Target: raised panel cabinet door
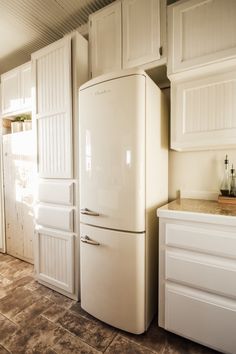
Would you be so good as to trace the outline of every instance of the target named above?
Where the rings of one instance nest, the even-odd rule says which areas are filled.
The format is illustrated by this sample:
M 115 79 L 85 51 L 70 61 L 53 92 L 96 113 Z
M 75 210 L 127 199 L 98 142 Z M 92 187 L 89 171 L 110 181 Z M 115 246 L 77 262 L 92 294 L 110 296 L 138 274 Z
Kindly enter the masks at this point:
M 2 106 L 2 115 L 7 114 L 16 111 L 20 109 L 21 100 L 20 95 L 20 73 L 19 69 L 14 69 L 2 75 L 1 76 Z
M 121 2 L 116 2 L 110 5 L 103 9 L 90 16 L 89 22 L 90 24 L 89 32 L 89 36 L 91 59 L 91 67 L 92 77 L 94 77 L 105 73 L 110 72 L 121 69 Z
M 32 55 L 33 63 L 35 92 L 34 107 L 37 126 L 38 164 L 38 172 L 40 177 L 45 178 L 73 178 L 73 159 L 72 136 L 72 120 L 71 75 L 71 37 L 68 36 L 40 50 Z
M 179 151 L 184 150 L 188 151 L 193 150 L 201 150 L 211 148 L 222 148 L 235 147 L 236 135 L 236 105 L 235 101 L 236 91 L 236 70 L 227 72 L 217 73 L 203 77 L 192 78 L 184 81 L 171 83 L 171 109 L 172 113 L 171 118 L 171 148 Z
M 30 111 L 32 110 L 31 103 L 31 62 L 28 63 L 21 67 L 20 76 L 20 86 L 21 104 L 22 108 L 28 109 Z
M 37 276 L 37 279 L 46 283 L 50 286 L 54 286 L 69 293 L 73 293 L 74 289 L 74 236 L 73 234 L 45 228 L 39 228 L 36 232 L 36 245 L 37 251 L 35 259 L 35 263 Z
M 169 6 L 168 17 L 169 48 L 168 53 L 168 70 L 169 74 L 177 72 L 192 67 L 198 66 L 219 60 L 236 56 L 236 33 L 235 29 L 236 17 L 236 0 L 230 0 L 224 1 L 220 0 L 191 0 L 187 1 L 181 1 Z
M 122 4 L 123 26 L 123 68 L 129 68 L 144 64 L 160 59 L 160 0 L 123 0 Z

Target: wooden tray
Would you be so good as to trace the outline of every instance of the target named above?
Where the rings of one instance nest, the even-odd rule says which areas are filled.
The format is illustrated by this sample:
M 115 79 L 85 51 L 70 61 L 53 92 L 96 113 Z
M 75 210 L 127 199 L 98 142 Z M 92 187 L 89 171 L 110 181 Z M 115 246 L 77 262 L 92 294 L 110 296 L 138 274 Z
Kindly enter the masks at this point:
M 219 195 L 218 198 L 218 203 L 227 204 L 236 205 L 236 197 L 228 197 Z

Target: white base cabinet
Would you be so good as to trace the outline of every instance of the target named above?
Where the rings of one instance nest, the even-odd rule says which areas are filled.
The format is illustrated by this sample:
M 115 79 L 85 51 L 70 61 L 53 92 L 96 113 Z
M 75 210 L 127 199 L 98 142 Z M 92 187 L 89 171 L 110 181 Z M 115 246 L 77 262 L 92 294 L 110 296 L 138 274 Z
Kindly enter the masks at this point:
M 159 248 L 159 325 L 170 331 L 225 353 L 235 354 L 236 342 L 235 332 L 236 314 L 236 287 L 235 283 L 236 271 L 236 223 L 232 224 L 233 217 L 210 215 L 208 219 L 207 214 L 191 213 L 186 210 L 182 212 L 168 211 L 165 206 L 157 210 L 160 217 Z

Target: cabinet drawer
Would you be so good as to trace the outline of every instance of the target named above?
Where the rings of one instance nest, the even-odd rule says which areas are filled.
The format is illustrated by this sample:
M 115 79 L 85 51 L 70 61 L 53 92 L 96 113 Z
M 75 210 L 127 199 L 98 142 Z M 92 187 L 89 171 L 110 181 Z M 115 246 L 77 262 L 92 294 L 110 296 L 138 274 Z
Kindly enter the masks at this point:
M 38 225 L 40 225 L 56 229 L 59 229 L 69 231 L 73 231 L 73 208 L 60 207 L 52 206 L 39 205 L 37 208 L 36 213 L 36 220 Z
M 168 246 L 178 247 L 181 248 L 208 253 L 219 255 L 231 258 L 236 258 L 236 234 L 232 232 L 227 232 L 219 230 L 207 228 L 207 225 L 204 227 L 191 226 L 183 224 L 176 224 L 166 223 L 166 237 L 165 241 Z
M 194 291 L 184 287 L 178 286 L 166 285 L 166 294 L 165 317 L 166 319 L 165 328 L 180 335 L 226 353 L 235 353 L 236 343 L 235 329 L 236 317 L 236 305 L 235 301 L 222 298 L 217 296 L 211 295 L 195 290 Z
M 166 271 L 165 275 L 166 279 L 188 285 L 192 287 L 236 298 L 236 261 L 224 259 L 208 256 L 209 255 L 194 254 L 190 252 L 175 250 L 177 251 L 166 251 Z
M 64 182 L 44 181 L 39 183 L 38 190 L 38 200 L 41 202 L 56 204 L 72 205 L 73 203 L 73 182 Z

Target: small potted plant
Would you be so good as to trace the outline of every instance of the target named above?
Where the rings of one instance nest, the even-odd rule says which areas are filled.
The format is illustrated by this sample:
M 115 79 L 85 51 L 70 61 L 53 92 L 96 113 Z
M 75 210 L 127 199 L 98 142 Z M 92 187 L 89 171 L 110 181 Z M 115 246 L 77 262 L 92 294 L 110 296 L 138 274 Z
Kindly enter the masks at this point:
M 16 116 L 18 117 L 15 117 L 13 121 L 11 123 L 11 132 L 14 133 L 22 131 L 22 124 L 23 120 L 21 116 Z
M 21 114 L 23 115 L 16 116 L 12 122 L 11 123 L 11 131 L 12 133 L 19 132 L 23 130 L 24 131 L 32 129 L 32 125 L 31 116 L 30 114 Z
M 30 130 L 32 129 L 32 124 L 31 115 L 29 114 L 24 114 L 23 116 L 22 114 L 23 122 L 23 131 Z

